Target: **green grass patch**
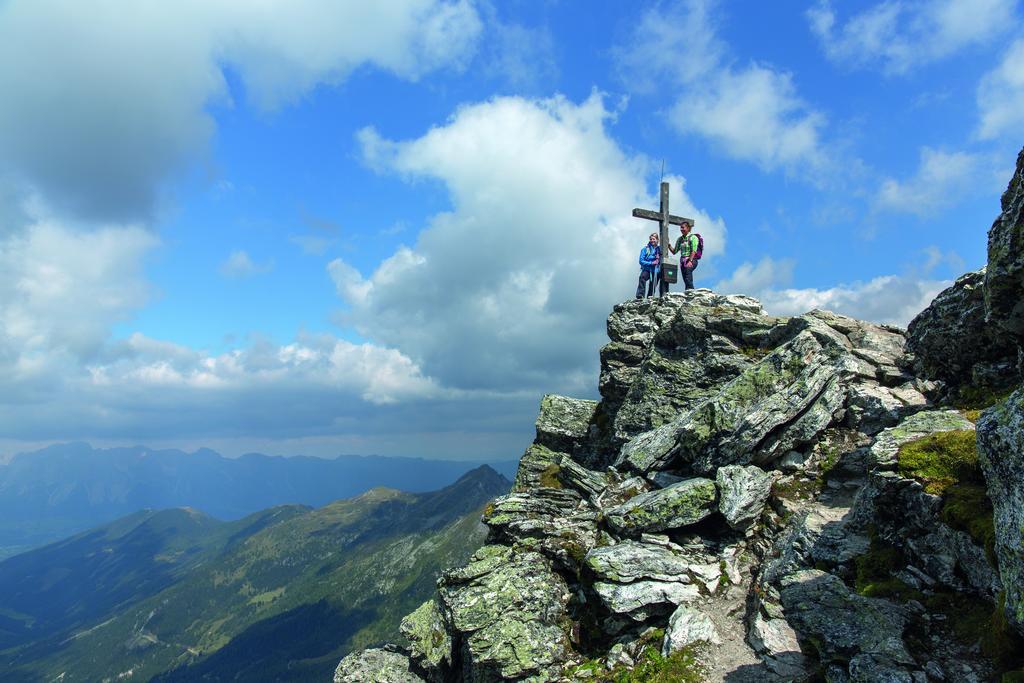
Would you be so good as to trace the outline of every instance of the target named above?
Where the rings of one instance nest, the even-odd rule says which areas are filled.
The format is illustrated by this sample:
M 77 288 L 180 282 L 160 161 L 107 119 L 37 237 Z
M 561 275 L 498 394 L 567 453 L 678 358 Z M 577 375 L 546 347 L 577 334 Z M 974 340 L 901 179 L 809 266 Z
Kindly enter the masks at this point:
M 867 597 L 892 599 L 904 602 L 922 597 L 920 592 L 894 576 L 895 572 L 906 566 L 906 559 L 899 549 L 885 542 L 872 530 L 870 537 L 869 551 L 855 558 L 855 567 L 856 571 L 855 588 L 858 593 Z
M 987 493 L 984 477 L 979 465 L 974 430 L 940 432 L 903 445 L 898 452 L 899 474 L 922 481 L 926 492 L 943 496 L 942 520 L 951 527 L 967 532 L 976 543 L 984 548 L 991 565 L 996 566 L 993 507 Z
M 563 486 L 557 475 L 560 471 L 560 465 L 553 463 L 542 471 L 539 477 L 540 486 L 546 488 L 561 489 Z
M 580 673 L 588 674 L 584 679 L 596 683 L 699 683 L 704 680 L 704 669 L 698 661 L 698 646 L 690 646 L 665 657 L 661 655 L 659 646 L 649 644 L 641 653 L 632 669 L 619 664 L 612 670 L 607 669 L 601 659 L 589 660 L 572 670 L 570 678 L 575 677 Z
M 914 478 L 923 483 L 926 491 L 933 494 L 943 494 L 948 487 L 960 482 L 983 483 L 983 479 L 978 465 L 975 432 L 971 430 L 956 430 L 936 433 L 900 446 L 898 454 L 898 469 L 902 476 Z

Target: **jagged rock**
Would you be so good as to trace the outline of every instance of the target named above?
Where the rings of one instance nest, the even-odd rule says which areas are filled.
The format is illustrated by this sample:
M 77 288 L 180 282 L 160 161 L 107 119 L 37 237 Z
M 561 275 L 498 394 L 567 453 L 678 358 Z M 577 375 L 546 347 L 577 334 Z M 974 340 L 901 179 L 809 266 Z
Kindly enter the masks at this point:
M 885 428 L 896 425 L 904 417 L 926 408 L 930 402 L 911 382 L 898 387 L 890 388 L 871 382 L 855 383 L 848 391 L 846 423 L 866 434 L 874 434 Z
M 574 490 L 545 487 L 528 493 L 515 493 L 495 499 L 485 510 L 483 520 L 492 530 L 489 540 L 516 544 L 539 551 L 571 571 L 576 571 L 587 552 L 597 544 L 597 511 Z
M 715 476 L 720 495 L 719 509 L 731 527 L 737 529 L 743 529 L 751 525 L 760 517 L 769 496 L 773 478 L 756 466 L 726 466 L 720 468 Z
M 551 394 L 542 397 L 539 415 L 536 422 L 536 443 L 547 447 L 552 450 L 571 454 L 587 439 L 592 419 L 597 405 L 596 401 L 572 398 Z
M 932 434 L 950 431 L 974 431 L 974 425 L 957 411 L 923 411 L 880 433 L 868 452 L 868 461 L 872 469 L 866 485 L 858 493 L 851 516 L 850 530 L 858 529 L 864 534 L 870 528 L 883 540 L 902 549 L 914 564 L 908 570 L 921 572 L 933 586 L 936 582 L 957 590 L 971 590 L 993 600 L 999 589 L 998 574 L 988 561 L 984 549 L 972 541 L 968 534 L 950 527 L 941 519 L 942 501 L 940 496 L 928 494 L 920 483 L 897 474 L 897 453 L 901 446 Z
M 985 297 L 986 319 L 1012 336 L 1018 344 L 1024 343 L 1024 148 L 1018 156 L 1015 172 L 1001 200 L 1002 211 L 993 224 L 988 234 L 988 259 L 985 277 Z
M 800 444 L 809 442 L 827 426 L 845 399 L 845 390 L 838 381 L 853 368 L 839 334 L 822 323 L 806 319 L 796 319 L 795 325 L 807 328 L 724 386 L 716 395 L 674 421 L 636 437 L 623 446 L 617 463 L 641 472 L 667 468 L 677 462 L 699 474 L 708 474 L 725 465 L 768 461 L 780 457 Z
M 920 376 L 930 379 L 937 379 L 955 387 L 976 382 L 974 367 L 983 373 L 988 365 L 1005 364 L 1006 378 L 1013 377 L 1017 358 L 1017 347 L 1006 334 L 985 322 L 985 269 L 961 275 L 953 285 L 939 294 L 928 307 L 914 318 L 908 326 L 907 347 L 915 356 L 915 368 Z
M 717 499 L 717 490 L 714 482 L 708 479 L 692 478 L 671 486 L 639 495 L 607 511 L 605 518 L 611 528 L 622 534 L 635 535 L 644 532 L 673 529 L 697 523 L 715 511 Z
M 1019 389 L 1002 403 L 984 412 L 978 423 L 979 460 L 985 476 L 989 496 L 993 503 L 996 538 L 996 550 L 1002 584 L 1006 592 L 1006 604 L 1007 618 L 1024 635 L 1024 389 Z
M 673 581 L 660 581 L 642 580 L 627 584 L 596 582 L 592 586 L 604 606 L 612 613 L 623 614 L 636 621 L 645 621 L 666 606 L 678 605 L 696 600 L 700 595 L 699 589 L 694 584 L 686 584 Z
M 722 640 L 714 623 L 709 616 L 692 607 L 680 606 L 672 614 L 669 620 L 662 647 L 662 654 L 667 657 L 672 653 L 698 642 L 705 642 L 717 645 L 721 644 Z
M 672 419 L 680 412 L 713 394 L 717 388 L 737 375 L 763 353 L 772 330 L 786 321 L 764 315 L 760 303 L 748 297 L 716 294 L 707 290 L 692 290 L 662 299 L 628 303 L 616 306 L 608 320 L 608 334 L 612 342 L 602 349 L 599 389 L 603 398 L 601 409 L 611 422 L 610 444 L 616 447 L 629 438 Z
M 910 672 L 915 668 L 913 659 L 907 651 L 902 638 L 909 616 L 903 608 L 884 600 L 867 598 L 854 593 L 835 575 L 816 570 L 802 570 L 782 578 L 780 594 L 787 619 L 800 637 L 813 642 L 823 663 L 850 663 L 851 680 L 910 680 Z M 870 670 L 877 678 L 863 678 L 861 672 Z M 856 657 L 858 664 L 851 663 Z
M 615 545 L 596 548 L 586 555 L 585 563 L 598 579 L 606 582 L 627 583 L 643 579 L 689 583 L 690 578 L 687 572 L 689 566 L 702 559 L 666 547 L 633 541 L 625 541 Z
M 335 671 L 333 683 L 425 683 L 425 679 L 412 670 L 409 657 L 397 651 L 386 649 L 370 649 L 353 653 L 342 659 Z
M 452 643 L 442 616 L 435 601 L 431 599 L 422 604 L 419 608 L 405 617 L 400 624 L 400 633 L 410 641 L 410 651 L 409 658 L 419 667 L 434 674 L 433 678 L 439 681 L 444 679 L 451 666 Z
M 768 619 L 757 610 L 751 623 L 748 635 L 748 641 L 752 648 L 761 656 L 764 663 L 772 672 L 785 679 L 792 680 L 803 680 L 813 673 L 815 663 L 802 652 L 796 633 L 784 618 Z
M 475 682 L 532 677 L 536 681 L 554 680 L 559 665 L 570 659 L 572 652 L 568 637 L 561 624 L 570 595 L 564 579 L 552 570 L 549 560 L 539 553 L 529 551 L 517 552 L 507 546 L 489 545 L 479 549 L 467 566 L 446 572 L 439 581 L 438 602 L 445 619 L 453 631 L 453 639 L 459 650 L 454 657 L 465 681 Z

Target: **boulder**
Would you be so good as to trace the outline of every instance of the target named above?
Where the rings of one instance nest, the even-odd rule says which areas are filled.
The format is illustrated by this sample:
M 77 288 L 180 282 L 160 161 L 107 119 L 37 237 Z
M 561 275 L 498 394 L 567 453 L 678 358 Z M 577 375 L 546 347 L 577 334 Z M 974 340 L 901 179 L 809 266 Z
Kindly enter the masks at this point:
M 817 570 L 802 570 L 782 578 L 780 594 L 787 620 L 794 628 L 799 637 L 813 643 L 823 664 L 849 665 L 852 680 L 911 680 L 910 673 L 916 667 L 903 642 L 903 633 L 910 616 L 903 608 L 885 600 L 867 598 L 854 593 L 837 576 Z M 857 672 L 870 669 L 876 678 L 865 678 Z
M 764 663 L 774 674 L 789 680 L 803 680 L 810 677 L 814 669 L 814 662 L 803 654 L 795 631 L 784 618 L 767 618 L 757 610 L 751 623 L 747 639 L 752 648 L 761 656 Z
M 715 483 L 709 479 L 691 478 L 665 488 L 641 494 L 620 505 L 607 510 L 605 516 L 606 523 L 617 532 L 627 535 L 637 535 L 643 532 L 659 531 L 677 528 L 697 523 L 714 512 L 716 508 L 717 492 Z
M 673 653 L 698 642 L 720 645 L 722 640 L 714 623 L 708 615 L 696 609 L 686 606 L 681 606 L 672 613 L 667 626 L 662 647 L 662 654 L 666 657 Z
M 655 614 L 667 607 L 694 601 L 700 597 L 700 592 L 696 585 L 672 581 L 666 582 L 660 581 L 642 580 L 627 584 L 597 582 L 593 583 L 593 589 L 606 609 L 612 613 L 625 615 L 636 621 L 645 621 Z
M 1004 332 L 986 322 L 985 299 L 985 285 L 986 270 L 961 275 L 952 286 L 939 294 L 930 305 L 915 317 L 908 326 L 907 347 L 915 356 L 915 368 L 919 375 L 928 379 L 940 380 L 953 387 L 969 384 L 980 384 L 979 380 L 990 378 L 992 368 L 1002 368 L 1004 378 L 1014 377 L 1017 358 L 1017 345 Z
M 1018 156 L 1015 172 L 1001 200 L 1001 212 L 990 229 L 988 237 L 988 258 L 985 276 L 985 297 L 986 319 L 1008 334 L 1020 345 L 1024 345 L 1024 148 Z
M 412 670 L 409 657 L 401 652 L 384 648 L 376 648 L 353 653 L 342 659 L 334 673 L 334 683 L 425 683 L 426 680 Z
M 988 493 L 993 505 L 998 563 L 1001 580 L 1006 594 L 1007 618 L 1024 635 L 1024 388 L 1018 390 L 1002 403 L 984 412 L 979 420 L 977 429 L 980 463 L 985 475 Z
M 528 551 L 518 552 L 507 546 L 487 545 L 476 552 L 468 565 L 445 573 L 438 582 L 438 605 L 458 650 L 453 655 L 465 681 L 485 681 L 531 677 L 536 681 L 555 680 L 559 665 L 569 660 L 572 654 L 568 636 L 562 624 L 570 594 L 563 578 L 553 570 L 549 560 L 539 553 Z
M 720 497 L 719 510 L 733 529 L 746 529 L 760 517 L 770 494 L 773 478 L 756 466 L 736 466 L 722 466 L 715 475 Z
M 400 632 L 410 642 L 410 651 L 409 658 L 422 670 L 430 672 L 432 680 L 444 681 L 451 667 L 452 642 L 437 603 L 432 599 L 425 602 L 416 610 L 405 617 L 400 624 Z
M 605 582 L 628 583 L 643 579 L 688 583 L 690 579 L 687 572 L 690 565 L 699 562 L 703 559 L 663 546 L 629 540 L 613 545 L 596 548 L 588 553 L 585 559 L 585 564 L 598 579 Z
M 571 454 L 584 443 L 588 436 L 592 419 L 597 405 L 597 401 L 572 398 L 551 394 L 542 397 L 539 415 L 536 421 L 536 443 L 552 450 Z

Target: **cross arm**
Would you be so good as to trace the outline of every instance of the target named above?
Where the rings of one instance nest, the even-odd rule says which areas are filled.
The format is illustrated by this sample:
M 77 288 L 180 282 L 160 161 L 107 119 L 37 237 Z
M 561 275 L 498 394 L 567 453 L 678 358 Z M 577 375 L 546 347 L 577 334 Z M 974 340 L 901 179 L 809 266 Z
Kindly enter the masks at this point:
M 633 208 L 632 216 L 660 222 L 662 218 L 662 214 L 658 212 L 637 208 Z M 693 219 L 674 215 L 669 215 L 668 222 L 670 224 L 680 225 L 685 222 L 693 226 L 694 222 Z

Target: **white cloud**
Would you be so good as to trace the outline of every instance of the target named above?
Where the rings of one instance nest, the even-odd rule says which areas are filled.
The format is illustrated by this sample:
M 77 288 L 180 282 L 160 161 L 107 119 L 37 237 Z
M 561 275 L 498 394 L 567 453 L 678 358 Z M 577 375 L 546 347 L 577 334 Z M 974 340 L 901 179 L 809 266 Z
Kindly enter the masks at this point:
M 704 137 L 730 157 L 755 163 L 766 171 L 780 169 L 810 177 L 828 163 L 820 140 L 826 117 L 801 100 L 791 74 L 763 64 L 738 65 L 728 58 L 729 48 L 717 37 L 714 14 L 717 3 L 712 0 L 685 0 L 667 5 L 659 5 L 644 14 L 626 46 L 614 50 L 621 79 L 635 92 L 650 93 L 656 82 L 668 81 L 672 86 L 674 98 L 667 112 L 670 123 L 680 132 Z
M 923 65 L 943 59 L 967 47 L 988 42 L 1004 32 L 1015 23 L 1016 0 L 922 0 L 915 2 L 904 0 L 887 0 L 875 4 L 852 16 L 840 25 L 830 0 L 822 0 L 806 12 L 812 29 L 829 60 L 853 67 L 879 66 L 886 73 L 901 74 Z
M 743 263 L 727 278 L 720 281 L 714 286 L 714 290 L 719 292 L 744 294 L 751 292 L 759 292 L 774 286 L 790 284 L 792 277 L 792 273 L 795 263 L 792 259 L 775 260 L 769 257 L 763 257 L 756 265 L 748 262 Z
M 767 256 L 756 264 L 744 263 L 728 278 L 715 285 L 715 291 L 747 294 L 760 299 L 766 311 L 773 315 L 799 315 L 814 309 L 824 309 L 859 319 L 905 327 L 913 317 L 930 304 L 936 295 L 952 283 L 931 278 L 929 272 L 944 261 L 956 266 L 955 260 L 944 258 L 938 249 L 931 247 L 925 250 L 926 261 L 921 268 L 904 275 L 887 275 L 874 278 L 867 282 L 857 282 L 842 284 L 826 289 L 785 287 L 791 281 L 794 262 L 790 260 L 774 261 Z
M 772 290 L 760 292 L 759 296 L 767 312 L 776 315 L 795 315 L 817 308 L 828 310 L 859 319 L 905 327 L 913 317 L 929 305 L 936 295 L 950 285 L 950 281 L 919 279 L 912 277 L 888 275 L 874 278 L 867 282 L 856 282 L 825 289 L 792 289 Z
M 222 276 L 229 278 L 245 278 L 267 273 L 273 270 L 275 264 L 272 260 L 259 264 L 254 262 L 246 251 L 242 250 L 235 250 L 228 257 L 219 267 L 218 269 Z
M 445 385 L 467 389 L 593 391 L 598 349 L 606 337 L 602 322 L 613 304 L 632 297 L 638 272 L 637 256 L 652 225 L 631 217 L 631 208 L 658 204 L 645 187 L 644 175 L 651 164 L 623 153 L 604 127 L 611 116 L 599 94 L 577 105 L 561 97 L 543 100 L 503 98 L 460 108 L 444 126 L 434 128 L 416 140 L 394 142 L 367 128 L 359 136 L 367 162 L 380 170 L 396 172 L 412 180 L 424 177 L 441 179 L 451 195 L 452 211 L 435 216 L 413 244 L 402 248 L 365 277 L 340 259 L 329 266 L 340 295 L 351 307 L 342 317 L 365 337 L 402 351 Z M 683 179 L 671 177 L 672 213 L 693 216 L 705 240 L 709 260 L 725 251 L 725 225 L 697 208 L 685 193 Z
M 977 97 L 980 119 L 976 132 L 977 137 L 987 140 L 1005 135 L 1011 137 L 1015 143 L 1019 143 L 1019 136 L 1024 127 L 1024 38 L 1015 41 L 1004 54 L 1001 63 L 983 78 L 978 88 Z
M 933 215 L 955 203 L 977 185 L 981 159 L 976 155 L 964 152 L 946 152 L 925 147 L 921 149 L 919 166 L 914 175 L 904 181 L 888 178 L 883 181 L 875 201 L 876 208 L 893 212 L 913 213 L 922 216 Z
M 141 258 L 159 243 L 147 230 L 134 226 L 107 226 L 88 232 L 67 227 L 49 218 L 37 218 L 32 223 L 0 240 L 0 322 L 0 373 L 18 373 L 20 369 L 37 368 L 45 355 L 67 353 L 84 358 L 94 355 L 106 341 L 110 326 L 125 319 L 146 302 L 148 289 L 141 272 Z
M 413 80 L 441 66 L 461 66 L 475 48 L 482 24 L 470 0 L 389 0 L 371 3 L 310 0 L 290 2 L 227 0 L 185 0 L 175 3 L 147 0 L 128 4 L 66 0 L 13 0 L 0 4 L 0 92 L 4 92 L 4 106 L 0 108 L 0 162 L 42 191 L 49 203 L 89 218 L 123 220 L 149 217 L 163 182 L 204 150 L 215 125 L 204 108 L 212 102 L 226 103 L 229 94 L 221 69 L 228 64 L 242 75 L 248 96 L 261 107 L 274 108 L 291 101 L 320 82 L 337 83 L 364 64 Z

